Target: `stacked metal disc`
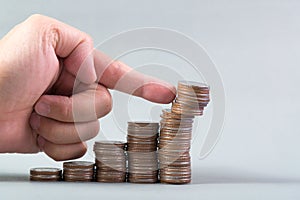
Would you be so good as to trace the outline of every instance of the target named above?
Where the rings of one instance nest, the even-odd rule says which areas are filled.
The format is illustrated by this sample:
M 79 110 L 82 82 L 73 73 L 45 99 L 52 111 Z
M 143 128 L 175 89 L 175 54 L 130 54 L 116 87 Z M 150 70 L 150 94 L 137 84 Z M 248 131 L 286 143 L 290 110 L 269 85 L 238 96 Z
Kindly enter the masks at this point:
M 160 177 L 160 181 L 164 183 L 169 183 L 180 184 L 189 183 L 191 180 L 191 164 L 189 150 L 190 150 L 192 133 L 192 128 L 193 120 L 194 116 L 186 115 L 179 115 L 175 113 L 172 113 L 170 109 L 164 109 L 161 118 L 162 118 L 160 123 L 161 125 L 159 141 L 159 151 Z
M 179 114 L 184 114 L 198 116 L 203 115 L 204 106 L 205 107 L 206 107 L 210 100 L 209 93 L 209 86 L 205 84 L 196 82 L 186 81 L 179 81 L 178 84 L 177 92 L 177 96 L 175 100 L 172 105 L 172 112 Z
M 60 181 L 62 176 L 62 170 L 58 168 L 52 168 L 45 167 L 41 168 L 34 168 L 30 169 L 30 180 L 33 181 Z
M 159 145 L 160 180 L 162 183 L 183 184 L 191 182 L 191 158 L 189 153 L 191 144 L 193 124 L 193 120 L 194 116 L 204 115 L 203 114 L 204 107 L 206 107 L 210 100 L 209 93 L 209 87 L 205 84 L 194 82 L 181 81 L 178 83 L 177 96 L 172 105 L 172 109 L 165 109 L 161 115 Z
M 125 182 L 126 180 L 126 159 L 125 150 L 126 144 L 125 142 L 117 141 L 99 141 L 94 143 L 94 150 L 96 158 L 96 181 L 101 182 Z
M 156 183 L 158 180 L 158 172 L 157 149 L 157 142 L 159 123 L 137 122 L 128 122 L 127 148 L 128 160 L 128 181 L 134 183 Z
M 81 181 L 84 182 L 88 182 L 93 181 L 94 175 L 94 164 L 93 162 L 81 161 L 75 161 L 71 162 L 64 162 L 63 165 L 63 175 L 64 181 L 73 182 Z

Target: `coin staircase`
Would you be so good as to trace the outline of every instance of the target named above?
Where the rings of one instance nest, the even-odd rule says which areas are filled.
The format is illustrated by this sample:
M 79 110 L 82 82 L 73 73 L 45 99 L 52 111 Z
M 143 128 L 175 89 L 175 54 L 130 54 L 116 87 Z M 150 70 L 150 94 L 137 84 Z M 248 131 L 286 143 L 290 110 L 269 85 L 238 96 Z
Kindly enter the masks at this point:
M 191 160 L 190 151 L 194 117 L 203 115 L 204 109 L 210 101 L 209 86 L 198 82 L 178 81 L 177 95 L 172 104 L 171 109 L 165 109 L 162 111 L 160 124 L 151 122 L 128 122 L 127 137 L 127 142 L 117 141 L 99 141 L 94 143 L 95 162 L 77 161 L 65 162 L 63 165 L 63 171 L 58 168 L 34 168 L 30 169 L 30 180 L 35 181 L 50 181 L 89 182 L 94 181 L 98 182 L 115 183 L 127 182 L 136 183 L 152 183 L 185 184 L 190 183 L 192 178 L 191 169 Z

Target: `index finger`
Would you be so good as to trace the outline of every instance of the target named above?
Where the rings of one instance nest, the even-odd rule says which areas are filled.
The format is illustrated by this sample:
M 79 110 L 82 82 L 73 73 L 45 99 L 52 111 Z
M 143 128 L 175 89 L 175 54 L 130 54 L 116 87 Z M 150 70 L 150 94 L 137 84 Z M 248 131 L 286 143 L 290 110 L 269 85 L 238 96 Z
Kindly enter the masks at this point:
M 176 90 L 174 86 L 162 80 L 140 73 L 123 63 L 119 61 L 115 61 L 113 60 L 103 53 L 97 50 L 94 50 L 94 63 L 99 83 L 107 87 L 108 88 L 113 89 L 143 98 L 150 101 L 158 103 L 170 103 L 175 98 Z

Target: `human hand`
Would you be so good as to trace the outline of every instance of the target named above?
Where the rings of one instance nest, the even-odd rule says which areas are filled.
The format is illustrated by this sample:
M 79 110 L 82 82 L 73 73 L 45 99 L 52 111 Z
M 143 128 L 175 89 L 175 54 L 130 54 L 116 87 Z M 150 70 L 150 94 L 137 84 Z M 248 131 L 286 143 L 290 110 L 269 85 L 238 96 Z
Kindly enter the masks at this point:
M 86 34 L 76 29 L 54 19 L 39 15 L 33 15 L 10 31 L 5 37 L 0 40 L 0 152 L 5 153 L 11 152 L 22 153 L 35 153 L 41 150 L 55 160 L 63 160 L 81 157 L 86 151 L 85 141 L 96 136 L 99 130 L 99 124 L 98 119 L 107 114 L 111 109 L 111 97 L 107 88 L 114 89 L 141 97 L 154 102 L 163 103 L 170 103 L 175 98 L 175 88 L 167 83 L 139 73 L 119 61 L 112 61 L 109 57 L 98 51 L 93 49 L 92 39 Z

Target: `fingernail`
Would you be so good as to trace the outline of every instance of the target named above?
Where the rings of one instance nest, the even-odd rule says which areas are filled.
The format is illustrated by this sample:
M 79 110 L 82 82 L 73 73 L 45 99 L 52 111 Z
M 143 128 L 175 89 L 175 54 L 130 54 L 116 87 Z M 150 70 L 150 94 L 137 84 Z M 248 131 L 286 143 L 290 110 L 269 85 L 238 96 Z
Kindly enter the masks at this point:
M 31 117 L 30 118 L 30 124 L 33 130 L 37 130 L 39 128 L 40 124 L 40 116 L 35 113 L 32 113 Z
M 38 145 L 41 150 L 43 150 L 43 148 L 45 144 L 45 140 L 42 136 L 38 136 L 37 141 Z
M 35 111 L 39 114 L 45 116 L 47 116 L 50 112 L 50 106 L 44 102 L 38 102 L 35 107 Z
M 165 87 L 166 87 L 170 90 L 175 94 L 176 94 L 176 87 L 173 85 L 167 82 L 164 82 Z

